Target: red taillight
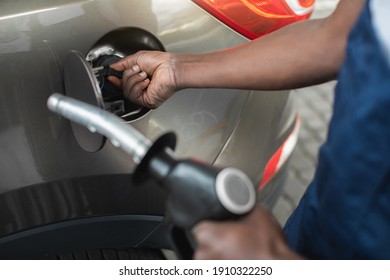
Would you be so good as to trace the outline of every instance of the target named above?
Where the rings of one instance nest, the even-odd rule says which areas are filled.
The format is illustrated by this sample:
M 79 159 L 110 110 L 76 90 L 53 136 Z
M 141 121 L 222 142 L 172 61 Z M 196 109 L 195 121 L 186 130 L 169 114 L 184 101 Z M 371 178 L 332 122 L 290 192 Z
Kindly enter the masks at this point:
M 197 4 L 217 18 L 241 34 L 250 39 L 254 39 L 280 28 L 291 23 L 306 19 L 310 16 L 314 8 L 315 0 L 192 0 Z

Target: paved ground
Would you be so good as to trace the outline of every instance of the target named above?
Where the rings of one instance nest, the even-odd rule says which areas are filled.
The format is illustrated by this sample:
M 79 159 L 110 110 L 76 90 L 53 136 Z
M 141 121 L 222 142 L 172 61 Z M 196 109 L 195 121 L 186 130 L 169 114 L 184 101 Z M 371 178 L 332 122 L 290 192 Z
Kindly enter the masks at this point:
M 293 95 L 298 111 L 301 116 L 302 124 L 298 143 L 291 159 L 291 164 L 284 192 L 273 210 L 273 214 L 280 224 L 283 225 L 287 218 L 296 207 L 306 188 L 313 177 L 317 161 L 318 150 L 320 146 L 325 140 L 327 133 L 327 126 L 331 115 L 333 102 L 333 90 L 336 82 L 332 82 L 321 85 L 293 91 Z M 317 4 L 315 12 L 313 16 L 317 18 L 326 16 L 331 13 L 338 1 L 339 0 L 317 0 Z
M 301 117 L 301 128 L 298 143 L 292 155 L 291 162 L 285 188 L 281 197 L 277 202 L 273 212 L 279 223 L 283 225 L 288 217 L 295 208 L 309 183 L 313 177 L 317 161 L 318 150 L 320 146 L 325 140 L 327 133 L 327 126 L 331 115 L 333 100 L 333 90 L 336 82 L 331 82 L 319 86 L 296 90 L 292 93 L 299 113 Z

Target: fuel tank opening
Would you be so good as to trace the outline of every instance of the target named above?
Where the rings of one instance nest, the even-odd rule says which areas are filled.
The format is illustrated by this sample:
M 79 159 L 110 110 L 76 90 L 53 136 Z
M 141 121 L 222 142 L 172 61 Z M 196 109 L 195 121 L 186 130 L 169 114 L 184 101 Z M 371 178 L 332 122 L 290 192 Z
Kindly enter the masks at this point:
M 141 50 L 154 50 L 165 51 L 164 47 L 160 41 L 152 34 L 142 29 L 133 27 L 127 27 L 114 30 L 106 34 L 97 41 L 92 47 L 86 56 L 86 60 L 92 65 L 93 69 L 110 69 L 109 65 L 128 55 L 135 53 Z M 97 75 L 98 82 L 100 87 L 105 108 L 109 111 L 119 116 L 125 121 L 129 122 L 138 119 L 147 113 L 149 109 L 133 103 L 124 98 L 122 90 L 115 88 L 112 84 L 107 81 L 108 74 L 106 73 L 103 75 Z
M 122 75 L 108 66 L 126 56 L 141 50 L 157 50 L 164 51 L 164 48 L 157 38 L 147 31 L 137 28 L 122 28 L 110 32 L 99 39 L 92 47 L 86 56 L 78 51 L 71 51 L 66 57 L 64 64 L 64 78 L 66 95 L 76 99 L 106 110 L 120 117 L 127 122 L 133 121 L 145 115 L 150 110 L 146 108 L 128 101 L 124 96 L 122 90 L 115 87 L 107 80 L 107 76 L 114 75 L 121 79 Z M 105 141 L 105 137 L 88 128 L 78 125 L 72 122 L 71 126 L 75 137 L 79 145 L 87 152 L 96 152 L 103 148 Z
M 132 121 L 141 117 L 147 113 L 149 109 L 133 103 L 128 100 L 124 96 L 122 89 L 117 88 L 111 83 L 107 80 L 108 76 L 115 76 L 121 79 L 123 74 L 116 71 L 109 67 L 113 63 L 120 60 L 121 57 L 114 55 L 102 55 L 95 60 L 92 64 L 94 73 L 99 85 L 104 106 L 106 110 L 111 112 L 120 117 L 124 120 L 128 122 Z

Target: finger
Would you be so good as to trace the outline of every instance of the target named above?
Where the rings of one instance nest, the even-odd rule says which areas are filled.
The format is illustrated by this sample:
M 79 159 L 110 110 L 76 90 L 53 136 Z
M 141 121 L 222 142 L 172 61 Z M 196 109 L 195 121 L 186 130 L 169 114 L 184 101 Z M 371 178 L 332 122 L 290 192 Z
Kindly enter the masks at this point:
M 132 67 L 128 70 L 126 71 L 129 71 L 127 76 L 125 76 L 126 70 L 125 73 L 123 75 L 122 80 L 114 76 L 108 76 L 107 79 L 109 81 L 116 87 L 119 88 L 121 88 L 124 83 L 123 81 L 124 79 L 128 79 L 132 77 L 132 75 L 133 75 L 140 72 L 140 69 L 138 65 L 132 65 Z M 111 64 L 110 68 L 112 66 Z
M 219 239 L 221 227 L 218 223 L 211 222 L 205 221 L 207 222 L 202 222 L 198 224 L 194 227 L 192 231 L 196 241 L 197 247 L 194 253 L 193 258 L 199 260 L 205 260 L 216 259 L 220 258 L 220 254 L 219 250 L 221 249 L 219 245 Z
M 200 222 L 199 224 L 195 225 L 192 231 L 195 237 L 196 242 L 201 246 L 208 246 L 208 244 L 213 244 L 216 240 L 217 242 L 216 237 L 220 235 L 218 234 L 219 230 L 219 226 L 218 224 L 213 222 L 206 221 L 204 222 Z
M 149 79 L 145 79 L 134 85 L 130 92 L 129 90 L 127 97 L 125 94 L 125 97 L 129 99 L 133 103 L 141 105 L 145 107 L 152 108 L 149 103 L 145 101 L 145 97 L 147 94 L 147 88 L 150 84 L 150 80 Z
M 137 73 L 135 71 L 131 70 L 126 70 L 123 77 L 122 82 L 125 97 L 129 99 L 130 95 L 135 96 L 140 96 L 140 93 L 145 89 L 141 87 L 140 88 L 138 84 L 146 80 L 147 76 L 145 72 L 141 72 Z M 138 85 L 137 87 L 135 86 Z M 141 89 L 142 91 L 139 90 Z
M 124 87 L 127 91 L 131 91 L 134 86 L 138 83 L 146 79 L 147 78 L 147 74 L 143 71 L 140 71 L 139 67 L 137 66 L 133 66 L 132 68 L 125 71 L 123 75 L 122 82 L 122 83 Z
M 137 63 L 135 63 L 136 60 L 135 55 L 130 55 L 110 65 L 110 67 L 117 71 L 121 72 L 125 71 L 125 70 L 130 68 Z
M 133 65 L 132 67 L 128 69 L 123 72 L 122 81 L 122 85 L 125 86 L 125 84 L 128 88 L 129 84 L 134 77 L 138 77 L 134 75 L 141 73 L 141 71 L 139 66 L 137 65 Z
M 217 257 L 215 253 L 213 252 L 212 248 L 208 247 L 209 248 L 205 248 L 201 247 L 203 248 L 197 248 L 197 249 L 194 253 L 192 257 L 195 260 L 213 260 L 217 259 Z

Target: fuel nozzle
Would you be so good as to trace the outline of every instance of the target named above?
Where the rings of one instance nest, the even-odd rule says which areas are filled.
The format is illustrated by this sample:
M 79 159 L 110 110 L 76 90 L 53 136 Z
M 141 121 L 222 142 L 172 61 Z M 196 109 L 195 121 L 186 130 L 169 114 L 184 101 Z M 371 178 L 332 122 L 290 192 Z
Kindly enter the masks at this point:
M 167 204 L 167 209 L 174 224 L 182 228 L 190 229 L 197 223 L 203 220 L 221 220 L 234 219 L 246 214 L 252 209 L 255 203 L 255 193 L 253 185 L 249 178 L 240 170 L 233 168 L 220 168 L 208 165 L 197 160 L 187 159 L 179 160 L 175 158 L 171 149 L 166 148 L 151 158 L 146 172 L 161 184 L 169 194 Z
M 138 131 L 115 115 L 92 105 L 58 94 L 53 94 L 48 101 L 48 106 L 50 110 L 70 120 L 86 127 L 93 131 L 104 135 L 116 146 L 126 152 L 137 166 L 133 177 L 135 182 L 139 183 L 147 179 L 155 180 L 168 192 L 167 209 L 167 218 L 170 222 L 169 230 L 174 248 L 182 258 L 191 258 L 193 249 L 196 245 L 191 237 L 190 230 L 195 224 L 203 220 L 221 220 L 236 219 L 246 214 L 252 210 L 256 200 L 254 187 L 248 176 L 236 168 L 219 168 L 191 159 L 178 160 L 173 153 L 177 137 L 172 133 L 165 134 L 152 143 Z

